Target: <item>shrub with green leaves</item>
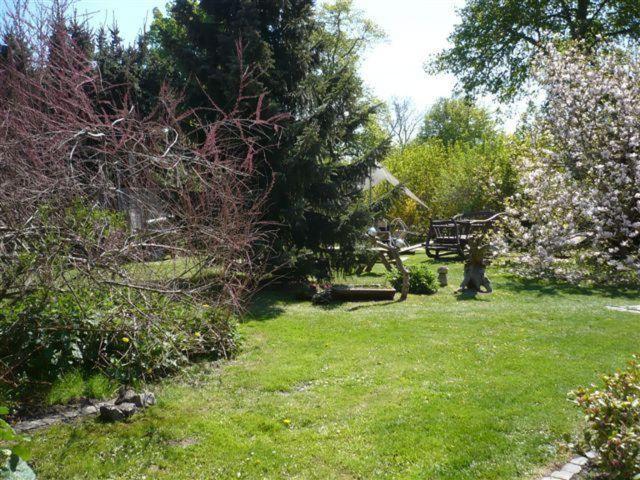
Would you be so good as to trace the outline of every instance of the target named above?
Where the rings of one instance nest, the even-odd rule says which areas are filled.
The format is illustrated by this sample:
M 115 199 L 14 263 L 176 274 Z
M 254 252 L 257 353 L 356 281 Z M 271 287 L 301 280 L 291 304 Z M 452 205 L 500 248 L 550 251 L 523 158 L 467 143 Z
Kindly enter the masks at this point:
M 416 266 L 408 267 L 409 275 L 409 293 L 416 294 L 433 294 L 437 292 L 438 287 L 435 274 L 425 265 L 418 265 Z M 402 287 L 402 273 L 395 269 L 387 275 L 388 281 L 396 290 L 400 291 Z
M 460 142 L 447 146 L 437 137 L 424 142 L 415 142 L 404 149 L 398 149 L 388 156 L 384 163 L 391 173 L 426 203 L 426 210 L 404 195 L 397 198 L 387 215 L 391 218 L 400 217 L 409 225 L 428 226 L 430 218 L 450 218 L 459 213 L 483 210 L 503 211 L 505 200 L 514 193 L 518 180 L 513 158 L 520 148 L 519 142 L 510 137 L 499 135 L 494 138 L 471 144 Z M 375 195 L 383 195 L 387 190 L 388 186 L 380 185 L 376 188 Z
M 16 434 L 9 424 L 0 417 L 0 480 L 35 480 L 35 475 L 29 466 L 25 462 L 29 457 L 29 450 L 27 446 L 29 438 Z M 7 408 L 0 406 L 0 416 L 6 415 L 9 413 Z
M 58 391 L 50 392 L 49 401 L 64 400 L 79 394 L 87 395 L 104 387 L 93 372 L 98 372 L 124 383 L 149 380 L 175 371 L 197 357 L 219 358 L 232 356 L 237 348 L 235 321 L 231 314 L 209 306 L 183 302 L 160 294 L 144 293 L 146 301 L 135 299 L 142 292 L 131 290 L 125 298 L 92 289 L 82 291 L 49 293 L 40 291 L 4 307 L 0 304 L 0 361 L 10 373 L 4 380 L 11 384 L 14 398 L 28 396 L 34 401 L 33 385 L 45 385 L 54 383 Z M 79 294 L 83 302 L 76 301 Z M 83 376 L 88 379 L 85 386 Z
M 640 479 L 640 365 L 635 358 L 624 371 L 619 371 L 612 375 L 603 375 L 603 387 L 581 388 L 571 393 L 570 397 L 585 413 L 586 425 L 579 446 L 586 451 L 593 450 L 598 454 L 593 463 L 596 472 L 606 479 L 619 480 Z

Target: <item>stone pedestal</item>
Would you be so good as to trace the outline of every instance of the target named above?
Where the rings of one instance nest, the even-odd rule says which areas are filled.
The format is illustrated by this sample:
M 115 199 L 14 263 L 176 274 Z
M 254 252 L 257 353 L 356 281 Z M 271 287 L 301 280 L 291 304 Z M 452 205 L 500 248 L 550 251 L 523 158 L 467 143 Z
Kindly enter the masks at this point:
M 447 275 L 449 270 L 447 266 L 443 266 L 438 268 L 438 281 L 440 286 L 445 288 L 448 284 L 448 279 Z

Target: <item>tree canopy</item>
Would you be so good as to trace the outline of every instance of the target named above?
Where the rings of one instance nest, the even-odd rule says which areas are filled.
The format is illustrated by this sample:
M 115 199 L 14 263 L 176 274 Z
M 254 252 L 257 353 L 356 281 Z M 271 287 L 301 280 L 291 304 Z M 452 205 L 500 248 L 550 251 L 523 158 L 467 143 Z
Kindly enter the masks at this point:
M 418 137 L 422 142 L 432 139 L 440 139 L 445 146 L 451 146 L 458 143 L 471 144 L 476 144 L 496 135 L 496 123 L 492 118 L 489 111 L 476 105 L 468 99 L 441 98 L 432 106 L 424 117 L 424 121 Z
M 486 210 L 500 211 L 504 209 L 504 199 L 513 194 L 517 180 L 515 171 L 512 165 L 512 155 L 516 147 L 513 140 L 503 135 L 499 135 L 491 140 L 480 144 L 458 143 L 448 148 L 437 138 L 422 143 L 414 142 L 403 150 L 397 149 L 386 159 L 385 166 L 414 193 L 426 203 L 427 209 L 420 207 L 412 200 L 405 197 L 400 197 L 394 201 L 390 216 L 402 218 L 405 222 L 424 228 L 432 218 L 450 218 L 459 213 Z
M 569 40 L 581 42 L 584 48 L 591 49 L 605 42 L 621 43 L 629 40 L 636 41 L 640 38 L 640 3 L 636 0 L 469 0 L 460 12 L 461 20 L 449 38 L 452 47 L 441 52 L 430 65 L 436 70 L 449 72 L 457 76 L 461 89 L 471 93 L 494 93 L 505 99 L 513 98 L 526 80 L 530 78 L 533 58 L 549 40 Z

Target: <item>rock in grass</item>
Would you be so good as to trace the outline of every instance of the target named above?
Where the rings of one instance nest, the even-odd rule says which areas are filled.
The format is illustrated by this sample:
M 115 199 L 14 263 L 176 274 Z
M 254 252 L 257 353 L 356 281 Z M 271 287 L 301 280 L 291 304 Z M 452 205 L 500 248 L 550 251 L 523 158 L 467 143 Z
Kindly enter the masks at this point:
M 152 405 L 155 405 L 156 401 L 154 393 L 149 392 L 141 392 L 143 393 L 136 394 L 133 398 L 133 402 L 137 407 L 141 408 L 145 408 Z
M 0 477 L 4 480 L 36 480 L 36 475 L 26 462 L 13 454 L 6 462 L 5 466 L 0 466 Z
M 141 408 L 145 408 L 152 405 L 156 403 L 155 395 L 153 393 L 144 391 L 145 392 L 137 393 L 131 389 L 126 389 L 121 391 L 118 397 L 115 402 L 115 405 L 120 405 L 126 403 L 133 403 L 136 407 Z
M 103 421 L 112 422 L 121 421 L 133 415 L 139 409 L 143 409 L 156 403 L 155 395 L 150 392 L 145 392 L 137 393 L 131 389 L 123 389 L 118 396 L 113 405 L 107 404 L 100 406 L 100 417 Z
M 136 392 L 132 389 L 122 389 L 119 393 L 118 397 L 115 401 L 115 405 L 119 405 L 125 403 L 135 403 Z
M 117 405 L 102 405 L 100 408 L 100 417 L 103 421 L 112 422 L 121 421 L 131 416 L 136 412 L 137 408 L 134 403 L 121 403 Z

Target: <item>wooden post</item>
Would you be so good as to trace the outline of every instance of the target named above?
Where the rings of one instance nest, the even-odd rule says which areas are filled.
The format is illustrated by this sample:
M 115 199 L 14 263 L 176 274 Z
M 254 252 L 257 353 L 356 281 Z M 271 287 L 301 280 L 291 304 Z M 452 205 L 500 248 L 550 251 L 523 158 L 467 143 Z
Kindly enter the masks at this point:
M 394 261 L 396 266 L 401 273 L 403 278 L 401 291 L 401 295 L 400 300 L 403 301 L 407 299 L 409 291 L 409 272 L 404 265 L 401 258 L 398 248 L 389 245 L 379 241 L 376 241 L 379 247 L 383 248 L 389 255 Z M 384 255 L 382 251 L 380 255 Z
M 388 260 L 386 256 L 384 251 L 380 251 L 379 254 L 380 259 L 382 264 L 383 264 L 386 269 L 386 270 L 390 272 L 392 269 L 391 265 Z

